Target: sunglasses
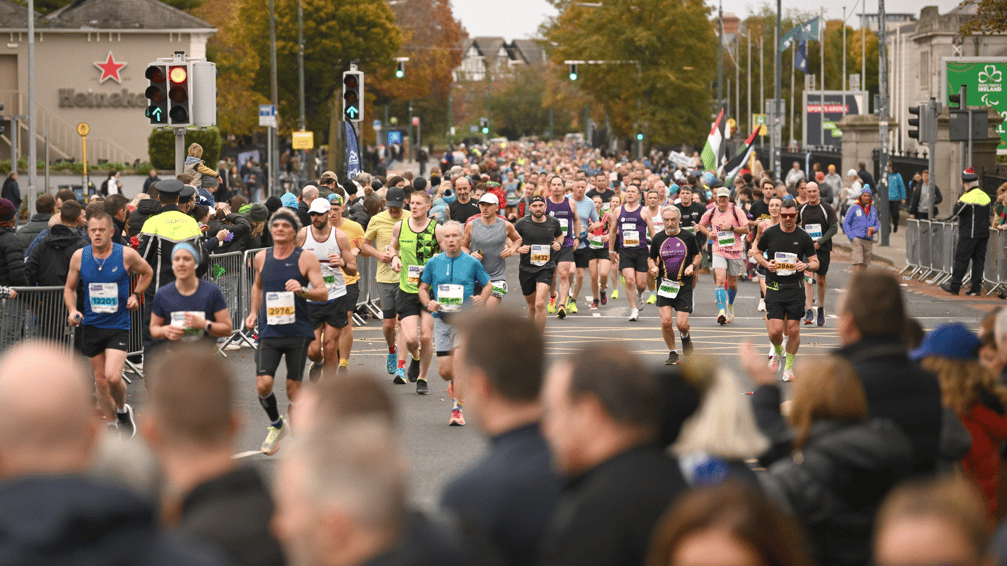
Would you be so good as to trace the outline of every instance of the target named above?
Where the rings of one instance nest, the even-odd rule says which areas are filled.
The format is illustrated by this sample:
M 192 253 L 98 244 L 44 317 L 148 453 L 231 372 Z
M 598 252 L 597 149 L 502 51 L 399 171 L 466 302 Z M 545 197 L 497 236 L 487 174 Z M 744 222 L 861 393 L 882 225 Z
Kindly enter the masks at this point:
M 782 218 L 795 218 L 797 214 L 795 213 L 786 213 L 788 214 L 781 213 L 780 216 Z

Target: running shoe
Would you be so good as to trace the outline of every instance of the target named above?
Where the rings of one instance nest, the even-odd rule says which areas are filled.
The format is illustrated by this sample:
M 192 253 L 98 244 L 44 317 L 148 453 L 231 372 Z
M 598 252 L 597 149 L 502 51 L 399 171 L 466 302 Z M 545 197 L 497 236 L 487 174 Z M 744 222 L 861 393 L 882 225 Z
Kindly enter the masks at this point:
M 656 293 L 652 292 L 651 291 L 650 295 L 646 301 L 646 304 L 652 304 L 650 305 L 656 304 L 657 297 Z
M 349 370 L 348 365 L 345 365 L 341 363 L 340 364 L 337 369 L 337 373 L 340 374 L 344 374 L 349 372 Z
M 116 414 L 119 433 L 129 438 L 135 437 L 136 429 L 133 408 L 128 404 L 124 404 L 125 412 Z
M 618 299 L 619 293 L 619 292 L 618 288 L 615 288 L 612 293 L 611 298 L 614 300 Z
M 687 356 L 691 355 L 694 351 L 694 347 L 691 338 L 691 334 L 690 336 L 681 338 L 681 342 L 682 340 L 683 353 Z
M 606 291 L 602 290 L 600 293 L 600 301 L 601 305 L 607 305 L 608 299 Z
M 814 318 L 814 311 L 811 309 L 807 309 L 806 318 L 804 323 L 805 325 L 809 325 L 813 324 Z
M 732 304 L 728 304 L 727 307 L 727 322 L 729 323 L 733 323 L 735 319 L 735 313 L 734 308 Z
M 407 376 L 410 382 L 416 382 L 419 376 L 420 370 L 420 360 L 413 358 L 410 361 Z
M 574 300 L 570 300 L 567 304 L 567 310 L 568 310 L 570 314 L 576 314 L 580 311 L 578 311 L 577 302 Z
M 723 325 L 727 323 L 727 319 L 726 314 L 724 309 L 721 309 L 718 314 L 717 321 L 720 325 Z
M 598 299 L 594 299 L 591 304 L 590 308 L 593 310 L 595 310 L 599 308 L 599 301 Z
M 394 384 L 398 385 L 407 383 L 405 373 L 405 367 L 398 367 L 394 375 L 393 382 Z
M 679 360 L 679 354 L 675 351 L 670 351 L 667 359 L 663 365 L 674 365 L 678 364 Z
M 638 292 L 636 299 L 637 299 L 637 303 L 638 307 L 641 312 L 645 309 L 646 303 L 644 299 L 643 298 L 643 292 Z
M 451 410 L 451 417 L 449 422 L 449 426 L 464 426 L 465 422 L 463 414 L 461 408 L 457 407 Z
M 824 308 L 820 306 L 817 310 L 817 324 L 820 328 L 825 325 L 825 321 Z
M 782 381 L 787 382 L 792 382 L 795 378 L 794 372 L 792 368 L 785 368 L 782 377 Z
M 393 348 L 393 351 L 388 354 L 386 362 L 386 370 L 388 374 L 394 374 L 397 368 L 397 353 Z
M 771 360 L 773 356 L 775 351 L 774 346 L 770 343 L 769 350 L 769 351 L 767 355 L 767 359 Z
M 261 447 L 261 452 L 267 455 L 273 455 L 278 449 L 280 440 L 287 435 L 287 431 L 289 424 L 286 418 L 281 416 L 281 427 L 269 426 L 267 436 Z
M 559 306 L 556 310 L 557 317 L 561 320 L 565 318 L 567 314 L 566 307 L 563 305 L 559 305 Z
M 765 312 L 766 310 L 765 299 L 761 297 L 758 306 L 757 311 L 761 312 Z
M 426 379 L 417 379 L 416 382 L 416 393 L 419 395 L 429 395 L 429 388 L 428 383 Z
M 557 296 L 558 295 L 554 294 L 550 296 L 549 301 L 547 307 L 547 313 L 551 314 L 556 312 L 556 306 Z
M 309 369 L 309 380 L 313 383 L 318 381 L 322 377 L 323 363 L 313 362 Z
M 775 374 L 778 371 L 780 363 L 780 357 L 774 353 L 769 356 L 768 368 Z
M 638 321 L 639 319 L 639 310 L 634 308 L 635 309 L 631 309 L 631 312 L 628 320 L 631 321 Z

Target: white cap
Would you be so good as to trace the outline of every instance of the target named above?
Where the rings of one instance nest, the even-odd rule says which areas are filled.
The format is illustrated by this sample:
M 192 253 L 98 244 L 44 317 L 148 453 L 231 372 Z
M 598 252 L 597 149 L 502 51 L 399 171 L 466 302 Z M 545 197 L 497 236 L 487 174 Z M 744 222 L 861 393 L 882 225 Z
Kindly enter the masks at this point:
M 481 204 L 484 203 L 498 205 L 499 207 L 499 199 L 495 194 L 487 192 L 482 196 L 478 202 Z
M 726 197 L 730 198 L 731 193 L 729 188 L 724 187 L 722 187 L 718 189 L 717 188 L 716 197 Z
M 850 169 L 847 173 L 847 176 L 858 176 L 858 172 L 854 169 Z
M 312 201 L 308 211 L 310 215 L 311 214 L 325 214 L 329 213 L 330 209 L 330 204 L 328 200 L 323 198 L 317 198 Z

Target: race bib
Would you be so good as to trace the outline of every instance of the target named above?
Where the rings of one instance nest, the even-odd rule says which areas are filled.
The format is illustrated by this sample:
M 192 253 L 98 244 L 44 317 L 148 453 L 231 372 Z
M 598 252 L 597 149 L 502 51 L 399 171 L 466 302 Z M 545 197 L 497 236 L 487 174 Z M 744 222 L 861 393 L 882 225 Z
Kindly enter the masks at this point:
M 327 287 L 331 288 L 336 282 L 336 278 L 334 269 L 330 266 L 326 264 L 322 264 L 321 267 L 322 277 L 324 282 Z
M 628 230 L 623 232 L 623 245 L 628 248 L 637 247 L 640 243 L 640 239 L 639 232 L 635 230 Z
M 717 240 L 718 246 L 722 248 L 729 248 L 735 246 L 735 233 L 732 231 L 718 231 L 717 236 L 718 234 Z
M 602 206 L 602 210 L 603 212 L 607 212 L 611 210 L 611 206 L 610 203 L 603 203 Z
M 294 293 L 290 291 L 285 291 L 281 292 L 272 292 L 266 293 L 266 304 L 267 324 L 271 326 L 276 325 L 281 325 L 292 324 L 296 321 L 295 310 L 295 304 Z
M 568 219 L 564 218 L 557 218 L 562 232 L 565 237 L 568 233 L 569 228 L 568 223 Z
M 589 247 L 592 249 L 603 249 L 603 244 L 602 237 L 601 235 L 589 234 L 588 237 Z
M 811 239 L 817 240 L 821 238 L 823 234 L 822 228 L 821 224 L 807 224 L 805 227 L 806 232 L 813 238 Z
M 204 328 L 189 328 L 185 326 L 185 318 L 186 314 L 191 314 L 195 316 L 204 316 L 204 313 L 195 311 L 176 311 L 171 313 L 171 326 L 181 327 L 185 330 L 183 335 L 180 340 L 184 342 L 191 342 L 200 339 L 204 334 Z
M 545 266 L 549 261 L 551 256 L 550 253 L 550 245 L 531 245 L 530 256 L 530 261 L 533 266 Z
M 676 298 L 681 288 L 681 284 L 679 281 L 675 281 L 662 278 L 658 290 L 658 296 L 670 299 Z
M 407 282 L 411 285 L 418 285 L 420 281 L 420 277 L 423 271 L 424 266 L 416 265 L 409 265 L 407 271 Z
M 776 268 L 776 275 L 781 276 L 789 276 L 796 273 L 797 254 L 795 253 L 775 252 L 774 257 Z
M 444 312 L 456 312 L 461 310 L 464 300 L 464 286 L 455 284 L 443 284 L 438 285 L 437 302 L 441 304 L 441 307 Z
M 115 283 L 89 283 L 89 292 L 91 311 L 97 314 L 109 314 L 118 312 L 118 285 Z
M 500 280 L 496 281 L 491 281 L 492 291 L 491 296 L 502 299 L 507 293 L 508 289 L 506 281 Z

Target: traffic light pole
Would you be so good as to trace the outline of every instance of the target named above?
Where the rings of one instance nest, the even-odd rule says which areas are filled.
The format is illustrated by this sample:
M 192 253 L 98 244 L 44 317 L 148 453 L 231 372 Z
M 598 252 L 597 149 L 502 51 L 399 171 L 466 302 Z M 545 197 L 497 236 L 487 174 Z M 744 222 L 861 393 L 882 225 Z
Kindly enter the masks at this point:
M 182 174 L 184 170 L 184 164 L 186 155 L 185 140 L 185 136 L 186 128 L 176 127 L 174 128 L 175 144 L 175 172 L 176 176 Z

